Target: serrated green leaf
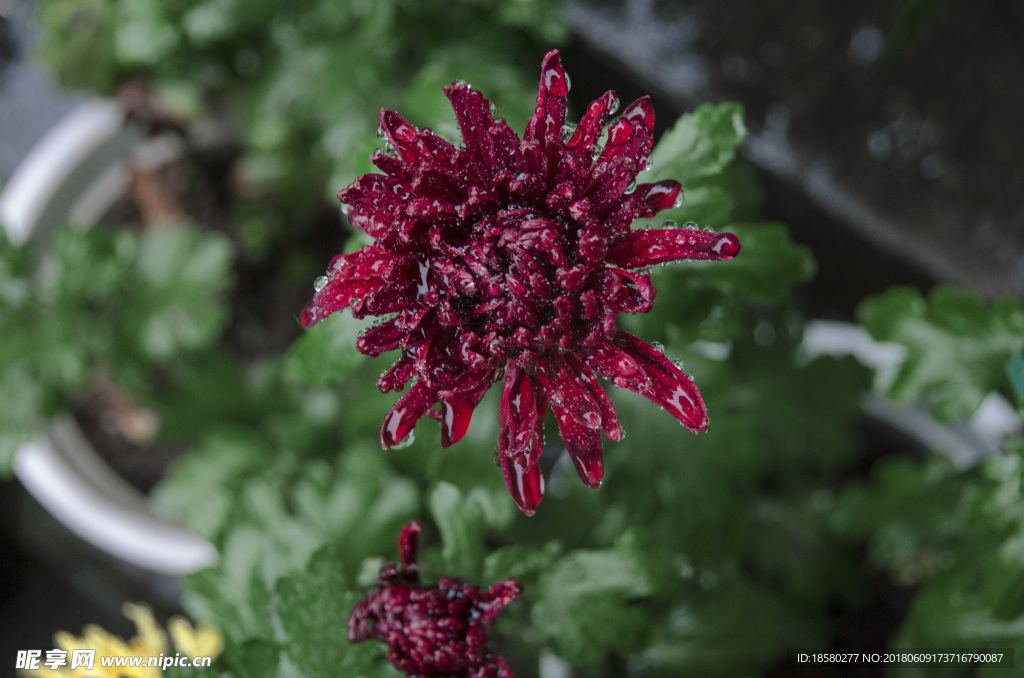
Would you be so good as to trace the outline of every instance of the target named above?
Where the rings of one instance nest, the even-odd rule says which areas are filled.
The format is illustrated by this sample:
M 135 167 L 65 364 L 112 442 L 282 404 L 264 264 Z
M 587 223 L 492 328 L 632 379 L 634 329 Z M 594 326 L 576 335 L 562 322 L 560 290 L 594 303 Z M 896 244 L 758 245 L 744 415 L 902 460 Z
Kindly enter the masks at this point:
M 276 589 L 277 599 L 275 606 L 282 634 L 280 640 L 291 663 L 307 677 L 352 676 L 365 675 L 383 660 L 386 652 L 383 644 L 372 642 L 351 644 L 346 640 L 349 614 L 362 595 L 352 589 L 344 574 L 337 547 L 331 546 L 321 550 L 312 557 L 307 568 L 279 582 Z
M 232 262 L 231 246 L 223 236 L 190 227 L 166 226 L 146 231 L 140 242 L 136 265 L 139 277 L 138 286 L 133 288 L 131 318 L 142 354 L 155 359 L 166 359 L 179 350 L 206 347 L 216 340 L 228 317 L 223 295 L 231 283 L 230 267 Z
M 177 461 L 151 496 L 156 509 L 184 521 L 190 529 L 207 539 L 216 539 L 227 525 L 233 495 L 246 477 L 269 460 L 269 451 L 258 437 L 245 433 L 229 432 L 213 436 L 205 442 L 199 452 Z
M 554 643 L 559 654 L 571 663 L 580 666 L 594 666 L 600 664 L 610 650 L 627 653 L 641 647 L 654 621 L 653 616 L 641 601 L 654 595 L 658 589 L 660 577 L 657 568 L 663 564 L 643 551 L 634 539 L 626 537 L 613 549 L 574 551 L 558 561 L 542 576 L 537 587 L 537 600 L 530 614 L 534 625 L 541 637 Z
M 337 312 L 306 331 L 303 336 L 296 340 L 286 353 L 284 367 L 284 377 L 288 382 L 320 386 L 341 381 L 367 360 L 356 348 L 356 341 L 360 332 L 370 325 L 372 320 L 359 320 L 352 317 L 350 313 Z
M 638 182 L 650 182 L 665 179 L 674 179 L 682 184 L 684 191 L 704 180 L 721 173 L 735 158 L 735 152 L 746 136 L 747 132 L 743 119 L 744 115 L 742 105 L 735 102 L 727 102 L 719 105 L 703 104 L 692 113 L 680 117 L 671 130 L 665 133 L 651 153 L 652 169 L 639 175 Z
M 1010 392 L 1005 367 L 1010 358 L 1024 347 L 1024 312 L 1017 301 L 1011 298 L 1000 299 L 989 308 L 976 293 L 946 285 L 933 288 L 926 301 L 914 288 L 898 287 L 864 301 L 858 309 L 858 320 L 876 340 L 897 343 L 907 348 L 906 356 L 886 390 L 886 395 L 900 402 L 931 401 L 933 414 L 943 421 L 957 416 L 970 417 L 991 390 Z

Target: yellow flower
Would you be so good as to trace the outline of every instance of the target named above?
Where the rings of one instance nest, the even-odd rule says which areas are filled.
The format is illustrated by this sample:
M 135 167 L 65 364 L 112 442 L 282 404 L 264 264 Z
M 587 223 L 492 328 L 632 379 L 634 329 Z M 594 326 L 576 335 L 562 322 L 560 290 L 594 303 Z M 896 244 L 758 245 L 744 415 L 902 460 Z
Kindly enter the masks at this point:
M 169 648 L 167 635 L 147 607 L 138 604 L 126 603 L 121 610 L 136 626 L 136 634 L 128 642 L 94 624 L 85 625 L 81 638 L 65 631 L 58 631 L 53 638 L 57 647 L 67 652 L 66 665 L 53 671 L 43 664 L 37 670 L 21 670 L 22 678 L 162 678 L 162 667 L 148 666 L 149 658 L 166 653 Z M 176 650 L 189 656 L 218 656 L 223 648 L 223 637 L 216 627 L 204 625 L 195 628 L 183 617 L 173 617 L 168 625 Z M 73 650 L 95 650 L 94 664 L 91 670 L 84 667 L 70 668 Z M 103 667 L 102 657 L 142 657 L 142 666 Z
M 168 621 L 168 629 L 176 649 L 191 658 L 199 656 L 216 658 L 223 651 L 223 637 L 219 629 L 211 625 L 200 625 L 194 628 L 188 620 L 180 616 L 175 616 Z

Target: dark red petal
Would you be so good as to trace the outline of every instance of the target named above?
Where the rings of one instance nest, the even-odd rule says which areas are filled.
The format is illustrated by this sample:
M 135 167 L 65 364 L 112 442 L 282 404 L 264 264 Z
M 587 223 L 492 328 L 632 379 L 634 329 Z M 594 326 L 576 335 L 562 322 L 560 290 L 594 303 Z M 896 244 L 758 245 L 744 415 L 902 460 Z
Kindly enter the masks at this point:
M 381 151 L 376 151 L 370 158 L 371 162 L 385 173 L 404 183 L 411 183 L 415 177 L 415 173 L 412 167 L 397 157 L 385 153 Z
M 377 380 L 376 385 L 384 393 L 391 391 L 401 391 L 407 382 L 411 380 L 416 374 L 414 363 L 411 357 L 406 355 L 401 358 L 386 372 Z
M 595 489 L 600 487 L 603 470 L 599 429 L 602 425 L 601 405 L 593 396 L 583 381 L 578 365 L 567 360 L 567 356 L 559 355 L 542 366 L 539 378 L 547 393 L 564 442 L 580 477 L 587 486 Z
M 384 449 L 388 449 L 402 442 L 414 429 L 417 421 L 436 403 L 436 397 L 423 381 L 419 381 L 409 392 L 400 398 L 393 408 L 385 418 L 381 430 L 381 444 Z
M 395 177 L 378 174 L 367 174 L 358 178 L 348 187 L 339 192 L 338 198 L 344 205 L 343 209 L 353 226 L 376 238 L 386 232 L 394 223 L 404 209 L 404 204 L 411 194 L 408 185 Z
M 547 399 L 540 384 L 525 371 L 510 364 L 506 371 L 499 413 L 499 458 L 508 489 L 521 510 L 532 515 L 543 494 L 543 481 L 537 465 L 543 448 L 543 419 L 547 406 Z
M 552 399 L 551 406 L 556 418 L 563 441 L 581 479 L 589 488 L 596 489 L 600 487 L 603 474 L 603 465 L 600 435 L 599 431 L 593 430 L 580 424 L 568 406 L 556 404 Z
M 586 363 L 586 358 L 577 354 L 565 354 L 565 360 L 576 372 L 581 382 L 587 389 L 590 394 L 600 407 L 602 420 L 602 429 L 609 439 L 618 442 L 622 440 L 624 432 L 619 422 L 613 405 L 608 395 Z
M 601 406 L 591 395 L 581 380 L 577 367 L 559 353 L 553 358 L 547 361 L 538 375 L 538 379 L 544 388 L 552 407 L 557 406 L 570 414 L 579 425 L 589 430 L 600 430 L 602 425 Z
M 464 84 L 454 84 L 444 88 L 444 92 L 451 103 L 461 134 L 465 149 L 457 154 L 460 159 L 469 163 L 468 168 L 482 179 L 488 178 L 492 168 L 499 164 L 494 148 L 494 140 L 489 133 L 494 121 L 490 111 L 490 102 L 479 92 Z
M 406 566 L 414 565 L 417 561 L 418 545 L 418 538 L 422 528 L 418 521 L 412 520 L 401 529 L 399 537 L 399 555 L 401 563 Z
M 655 123 L 654 108 L 649 96 L 643 96 L 624 110 L 622 118 L 629 121 L 640 125 L 646 132 L 648 136 L 653 135 Z
M 576 129 L 566 144 L 589 162 L 591 149 L 603 130 L 606 120 L 611 113 L 618 99 L 613 91 L 608 91 L 600 98 L 591 103 Z
M 417 129 L 397 113 L 382 109 L 379 115 L 380 128 L 385 134 L 388 141 L 395 149 L 403 161 L 411 164 L 415 163 L 420 159 L 417 144 L 419 136 Z
M 363 331 L 356 341 L 357 350 L 366 355 L 374 357 L 378 356 L 382 353 L 400 348 L 402 340 L 406 334 L 405 328 L 400 323 L 398 318 L 392 319 Z
M 536 107 L 534 114 L 528 122 L 524 136 L 525 141 L 535 141 L 543 144 L 562 143 L 562 129 L 565 121 L 566 101 L 568 90 L 568 81 L 560 63 L 559 50 L 553 50 L 544 57 Z
M 708 421 L 707 410 L 699 391 L 690 378 L 685 374 L 660 352 L 650 345 L 627 333 L 619 331 L 612 342 L 626 355 L 632 358 L 643 369 L 650 381 L 650 387 L 641 390 L 626 386 L 662 406 L 688 428 L 696 433 L 706 430 Z
M 368 246 L 356 252 L 336 257 L 329 266 L 328 273 L 332 278 L 315 294 L 313 299 L 302 312 L 299 322 L 307 329 L 332 314 L 349 306 L 352 302 L 376 291 L 385 284 L 382 278 L 394 261 L 394 257 L 376 246 Z
M 633 218 L 652 218 L 657 212 L 667 209 L 672 208 L 675 204 L 681 191 L 681 185 L 675 180 L 664 180 L 653 184 L 639 184 L 632 193 L 628 194 L 628 199 L 634 211 Z
M 646 313 L 650 311 L 656 294 L 656 289 L 651 282 L 649 274 L 644 273 L 606 268 L 603 272 L 603 281 L 602 296 L 606 306 L 618 311 L 632 313 Z
M 441 400 L 441 410 L 438 417 L 441 427 L 441 449 L 446 448 L 458 442 L 465 434 L 470 424 L 475 404 L 467 400 Z
M 595 212 L 603 212 L 617 203 L 637 174 L 637 165 L 633 158 L 626 156 L 613 159 L 608 162 L 601 162 L 592 174 L 585 194 L 589 198 Z
M 510 494 L 521 511 L 528 515 L 533 515 L 542 498 L 544 491 L 544 482 L 538 462 L 529 463 L 528 455 L 523 455 L 512 457 L 499 453 L 504 478 Z
M 372 630 L 371 616 L 368 609 L 371 598 L 367 598 L 358 602 L 354 607 L 350 615 L 348 626 L 347 638 L 350 643 L 354 643 L 366 641 L 373 637 Z
M 637 172 L 644 167 L 653 143 L 654 112 L 649 97 L 645 96 L 630 105 L 618 122 L 609 129 L 609 137 L 596 166 L 624 157 L 632 160 Z
M 498 582 L 492 585 L 483 596 L 482 599 L 486 606 L 486 610 L 481 619 L 482 623 L 489 624 L 500 611 L 509 604 L 517 599 L 521 594 L 522 588 L 514 578 Z
M 716 260 L 729 260 L 734 258 L 740 250 L 739 238 L 730 233 L 719 234 L 707 231 L 684 229 L 638 229 L 628 233 L 607 256 L 607 262 L 625 268 L 636 268 L 683 259 Z

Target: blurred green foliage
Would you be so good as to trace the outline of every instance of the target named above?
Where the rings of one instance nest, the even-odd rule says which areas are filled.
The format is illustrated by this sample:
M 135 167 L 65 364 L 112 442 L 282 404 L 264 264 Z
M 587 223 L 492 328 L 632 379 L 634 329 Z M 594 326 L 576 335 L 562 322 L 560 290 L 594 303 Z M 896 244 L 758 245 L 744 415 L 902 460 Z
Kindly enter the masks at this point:
M 440 88 L 462 77 L 493 99 L 513 128 L 522 129 L 534 103 L 537 64 L 548 45 L 565 40 L 566 29 L 558 0 L 297 0 L 293 2 L 220 0 L 52 0 L 37 5 L 40 34 L 36 52 L 65 86 L 109 93 L 130 77 L 148 78 L 178 112 L 195 117 L 227 115 L 240 124 L 246 148 L 245 175 L 274 188 L 278 200 L 303 207 L 353 180 L 373 149 L 363 141 L 373 136 L 381 106 L 400 111 L 414 123 L 450 137 L 456 133 L 454 117 Z
M 160 382 L 155 371 L 216 345 L 228 317 L 226 295 L 231 285 L 232 251 L 224 237 L 189 226 L 170 226 L 135 235 L 126 231 L 62 229 L 44 257 L 30 247 L 13 247 L 0 232 L 0 392 L 4 405 L 0 410 L 0 475 L 7 475 L 16 446 L 33 436 L 40 422 L 47 416 L 71 406 L 75 398 L 84 396 L 99 373 L 105 373 L 141 397 Z
M 479 405 L 464 440 L 441 451 L 436 424 L 423 420 L 408 450 L 378 450 L 378 428 L 395 397 L 378 393 L 372 381 L 395 357 L 368 359 L 353 348 L 362 324 L 341 313 L 307 331 L 284 355 L 240 358 L 217 342 L 228 318 L 231 248 L 222 237 L 194 229 L 125 233 L 66 231 L 42 263 L 28 250 L 0 244 L 0 469 L 43 417 L 70 405 L 99 369 L 108 371 L 131 395 L 161 413 L 163 439 L 190 447 L 153 493 L 155 505 L 216 545 L 219 564 L 184 579 L 183 604 L 194 618 L 223 628 L 227 645 L 216 672 L 238 676 L 397 676 L 379 643 L 350 646 L 345 639 L 348 613 L 396 551 L 398 529 L 414 516 L 424 523 L 422 573 L 428 582 L 449 574 L 484 586 L 513 575 L 524 585 L 524 596 L 502 613 L 495 634 L 530 678 L 539 653 L 552 651 L 570 664 L 577 678 L 759 675 L 783 665 L 791 648 L 828 648 L 840 613 L 862 611 L 878 570 L 917 593 L 893 643 L 909 647 L 1013 646 L 1024 650 L 1024 497 L 1021 492 L 1023 446 L 1018 439 L 974 469 L 955 469 L 939 458 L 887 457 L 865 472 L 856 427 L 870 375 L 850 359 L 796 360 L 804 324 L 791 291 L 815 275 L 814 259 L 779 223 L 761 223 L 761 193 L 751 169 L 735 156 L 746 132 L 739 105 L 702 106 L 664 134 L 641 181 L 677 179 L 686 200 L 661 218 L 738 234 L 744 249 L 734 262 L 693 262 L 654 269 L 658 296 L 653 313 L 620 318 L 621 325 L 685 363 L 709 406 L 710 431 L 691 437 L 671 416 L 628 392 L 612 393 L 627 438 L 605 445 L 605 484 L 596 493 L 579 482 L 564 452 L 548 450 L 546 499 L 532 519 L 518 513 L 494 463 L 498 408 L 496 388 Z M 386 105 L 450 138 L 456 128 L 439 87 L 463 77 L 488 94 L 517 129 L 533 107 L 535 68 L 544 47 L 565 37 L 558 3 L 541 0 L 255 0 L 52 0 L 39 4 L 40 53 L 65 84 L 110 92 L 128 77 L 147 77 L 165 101 L 190 120 L 229 116 L 244 138 L 243 177 L 272 190 L 272 200 L 235 205 L 240 257 L 264 262 L 303 210 L 369 167 L 378 109 Z M 1005 364 L 1024 346 L 1024 313 L 1009 299 L 989 307 L 969 292 L 941 287 L 927 297 L 899 288 L 863 303 L 859 319 L 875 339 L 902 345 L 906 356 L 884 393 L 902 402 L 930 402 L 938 418 L 970 417 L 990 390 L 1010 393 Z M 309 264 L 297 254 L 280 265 L 300 278 Z M 902 667 L 893 675 L 941 675 Z M 547 421 L 548 441 L 557 447 L 556 426 Z M 353 235 L 346 250 L 366 244 Z
M 865 300 L 858 309 L 858 318 L 875 340 L 897 343 L 905 349 L 906 355 L 887 388 L 887 395 L 898 401 L 907 402 L 930 401 L 934 415 L 942 420 L 972 416 L 987 394 L 994 390 L 1014 399 L 1006 372 L 1006 364 L 1024 345 L 1024 314 L 1018 301 L 1008 297 L 998 300 L 990 309 L 975 292 L 940 284 L 925 299 L 913 288 L 894 287 L 882 295 Z

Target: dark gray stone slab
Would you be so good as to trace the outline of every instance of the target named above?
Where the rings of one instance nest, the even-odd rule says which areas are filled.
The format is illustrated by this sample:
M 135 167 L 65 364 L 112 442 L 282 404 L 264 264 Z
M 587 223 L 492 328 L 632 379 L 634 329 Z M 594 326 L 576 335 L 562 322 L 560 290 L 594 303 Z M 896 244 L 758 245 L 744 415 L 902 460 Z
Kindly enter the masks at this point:
M 656 3 L 652 0 L 626 0 L 615 3 L 572 6 L 568 15 L 575 32 L 594 50 L 685 111 L 706 100 L 738 99 L 746 105 L 752 133 L 742 152 L 748 159 L 796 189 L 843 224 L 938 279 L 972 286 L 987 296 L 1024 291 L 1024 1 L 978 2 L 951 0 L 898 54 L 887 54 L 883 49 L 894 0 L 840 3 L 829 0 L 695 0 Z

